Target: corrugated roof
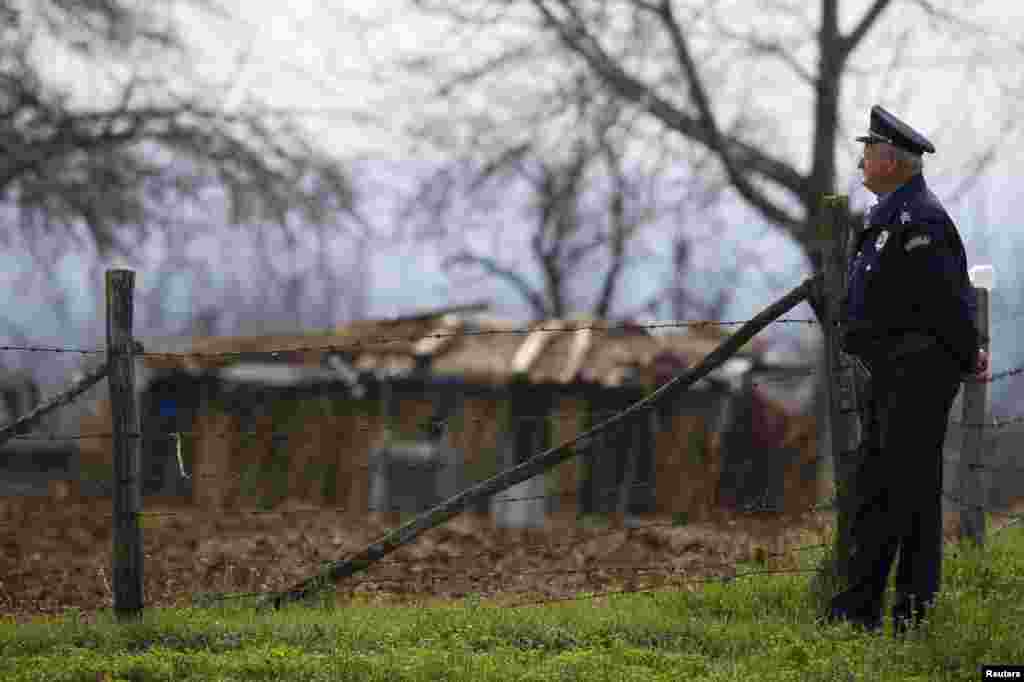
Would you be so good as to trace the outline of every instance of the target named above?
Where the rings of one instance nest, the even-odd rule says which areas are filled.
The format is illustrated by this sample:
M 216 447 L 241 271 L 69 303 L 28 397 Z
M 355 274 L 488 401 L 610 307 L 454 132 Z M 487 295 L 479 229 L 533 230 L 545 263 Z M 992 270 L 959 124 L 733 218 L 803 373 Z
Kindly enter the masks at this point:
M 535 383 L 584 381 L 619 387 L 630 373 L 639 373 L 642 380 L 660 383 L 667 367 L 671 373 L 700 361 L 729 335 L 716 326 L 655 335 L 641 325 L 624 325 L 581 316 L 563 320 L 553 319 L 527 324 L 448 309 L 393 320 L 365 320 L 342 325 L 330 330 L 302 333 L 192 338 L 187 344 L 180 338 L 165 342 L 158 339 L 142 339 L 147 352 L 176 352 L 231 355 L 161 357 L 145 356 L 144 363 L 151 368 L 211 369 L 246 362 L 279 362 L 320 365 L 324 349 L 332 347 L 348 356 L 356 369 L 403 373 L 413 370 L 417 357 L 428 359 L 432 373 L 457 376 L 482 383 L 501 384 L 510 381 L 518 370 Z M 278 350 L 275 358 L 244 355 Z M 751 347 L 739 355 L 751 358 Z

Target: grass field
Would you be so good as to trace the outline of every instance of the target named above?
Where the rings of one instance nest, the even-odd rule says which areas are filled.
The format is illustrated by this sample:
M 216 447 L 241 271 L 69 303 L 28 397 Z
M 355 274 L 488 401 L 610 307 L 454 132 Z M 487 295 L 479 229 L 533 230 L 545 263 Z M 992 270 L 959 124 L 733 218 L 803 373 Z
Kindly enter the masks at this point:
M 11 620 L 0 624 L 0 679 L 10 682 L 45 681 L 117 682 L 251 680 L 450 680 L 454 681 L 567 680 L 758 680 L 841 681 L 979 680 L 981 663 L 1024 663 L 1024 530 L 1019 525 L 991 535 L 984 551 L 947 543 L 942 588 L 936 608 L 923 628 L 902 640 L 893 638 L 889 621 L 884 635 L 862 634 L 845 625 L 825 627 L 818 620 L 809 574 L 764 575 L 609 596 L 593 597 L 515 608 L 474 597 L 393 605 L 374 603 L 373 597 L 349 598 L 342 604 L 329 596 L 320 606 L 294 606 L 277 613 L 258 614 L 243 605 L 213 608 L 146 609 L 141 623 L 115 625 L 108 610 L 88 620 L 72 613 L 28 623 Z M 814 569 L 821 557 L 821 550 L 803 553 L 799 561 L 805 569 Z M 752 564 L 737 566 L 737 574 L 764 567 Z

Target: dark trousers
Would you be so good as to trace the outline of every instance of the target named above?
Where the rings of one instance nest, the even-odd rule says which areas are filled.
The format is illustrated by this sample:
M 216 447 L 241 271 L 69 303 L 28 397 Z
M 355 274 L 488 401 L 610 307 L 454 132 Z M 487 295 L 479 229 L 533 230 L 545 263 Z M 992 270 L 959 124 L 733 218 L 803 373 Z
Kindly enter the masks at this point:
M 853 545 L 848 569 L 849 586 L 830 600 L 829 619 L 845 619 L 872 630 L 881 627 L 885 607 L 884 598 L 889 572 L 898 551 L 899 556 L 893 617 L 898 633 L 920 622 L 926 606 L 932 604 L 941 584 L 943 451 L 949 413 L 960 385 L 959 371 L 950 356 L 942 349 L 929 349 L 892 364 L 877 363 L 872 366 L 864 438 L 853 488 L 858 499 L 851 530 Z

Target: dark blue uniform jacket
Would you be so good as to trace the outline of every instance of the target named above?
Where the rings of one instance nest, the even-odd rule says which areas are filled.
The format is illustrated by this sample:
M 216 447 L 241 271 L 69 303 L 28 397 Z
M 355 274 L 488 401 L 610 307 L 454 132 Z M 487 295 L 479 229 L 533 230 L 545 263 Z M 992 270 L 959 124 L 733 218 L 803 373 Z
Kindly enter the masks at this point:
M 884 198 L 866 214 L 864 226 L 855 234 L 848 281 L 848 295 L 845 302 L 846 324 L 843 341 L 844 351 L 870 360 L 885 356 L 886 350 L 897 346 L 902 333 L 912 331 L 932 335 L 954 357 L 962 373 L 973 371 L 980 340 L 976 327 L 976 299 L 968 276 L 965 250 L 954 223 L 925 182 L 923 175 L 917 174 L 907 183 Z

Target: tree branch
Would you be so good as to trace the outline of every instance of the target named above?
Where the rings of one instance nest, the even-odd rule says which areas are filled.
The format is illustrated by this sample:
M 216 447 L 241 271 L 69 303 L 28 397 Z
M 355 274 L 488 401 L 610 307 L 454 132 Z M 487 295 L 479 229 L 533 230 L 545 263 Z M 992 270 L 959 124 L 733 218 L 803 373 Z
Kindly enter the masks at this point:
M 475 265 L 479 266 L 492 275 L 509 283 L 540 316 L 547 316 L 548 312 L 542 296 L 531 287 L 524 277 L 514 270 L 499 265 L 496 259 L 471 253 L 466 249 L 457 254 L 450 256 L 443 261 L 442 266 L 445 270 L 457 265 Z
M 155 149 L 178 152 L 200 170 L 220 174 L 235 208 L 259 208 L 233 211 L 238 218 L 270 217 L 284 224 L 286 213 L 295 207 L 314 223 L 326 222 L 337 213 L 351 210 L 355 219 L 353 190 L 339 164 L 314 149 L 288 120 L 272 131 L 249 106 L 242 115 L 230 115 L 202 105 L 197 99 L 164 106 L 130 106 L 139 86 L 163 86 L 163 80 L 132 77 L 119 93 L 119 101 L 110 111 L 69 111 L 66 95 L 48 91 L 28 56 L 32 41 L 27 28 L 15 20 L 13 26 L 2 26 L 4 42 L 19 44 L 11 49 L 0 73 L 0 98 L 5 103 L 0 114 L 0 195 L 14 196 L 20 213 L 51 229 L 59 224 L 72 231 L 76 222 L 84 220 L 102 254 L 116 241 L 112 230 L 131 225 L 144 234 L 148 224 L 160 222 L 150 209 L 149 181 L 166 172 L 167 163 L 153 164 L 147 154 Z M 41 4 L 43 30 L 49 30 L 55 39 L 91 58 L 96 43 L 119 49 L 144 41 L 164 49 L 182 48 L 173 31 L 143 5 L 141 9 L 120 0 L 50 0 Z M 185 0 L 220 17 L 222 11 L 213 0 Z M 185 182 L 170 188 L 184 198 L 194 198 Z M 159 100 L 179 100 L 164 86 Z
M 612 170 L 615 186 L 609 201 L 609 211 L 611 255 L 611 262 L 603 280 L 601 291 L 598 297 L 594 312 L 597 317 L 603 319 L 608 317 L 620 279 L 624 263 L 625 244 L 628 236 L 632 231 L 627 225 L 625 210 L 626 181 L 617 162 L 618 158 L 615 152 L 607 142 L 603 140 L 602 145 L 608 166 Z
M 714 21 L 716 32 L 732 40 L 744 43 L 750 48 L 750 53 L 757 56 L 766 55 L 774 56 L 784 63 L 805 83 L 812 86 L 816 85 L 817 77 L 801 65 L 790 52 L 786 51 L 779 42 L 759 38 L 754 32 L 748 32 L 742 35 L 729 29 L 716 19 Z
M 569 27 L 546 7 L 545 0 L 531 0 L 549 26 L 557 32 L 567 47 L 577 53 L 623 98 L 644 108 L 670 128 L 714 150 L 725 163 L 730 177 L 740 194 L 769 220 L 796 233 L 803 223 L 799 218 L 790 215 L 770 201 L 739 174 L 737 166 L 762 174 L 802 198 L 810 191 L 809 181 L 790 166 L 743 142 L 715 135 L 703 122 L 685 114 L 656 94 L 652 90 L 615 63 L 582 26 Z
M 845 61 L 847 56 L 858 46 L 886 8 L 891 2 L 891 0 L 876 0 L 874 2 L 851 33 L 846 36 L 840 36 L 840 45 L 839 52 L 841 56 L 840 61 Z M 825 2 L 836 3 L 838 0 L 824 0 Z
M 690 86 L 690 92 L 700 114 L 700 127 L 706 132 L 707 145 L 715 151 L 725 167 L 729 178 L 740 194 L 767 216 L 774 217 L 775 221 L 783 224 L 799 222 L 792 219 L 768 200 L 766 196 L 751 185 L 733 157 L 732 145 L 722 135 L 718 126 L 699 73 L 679 24 L 676 20 L 672 8 L 671 0 L 661 0 L 658 14 L 670 36 L 677 58 L 685 73 Z

